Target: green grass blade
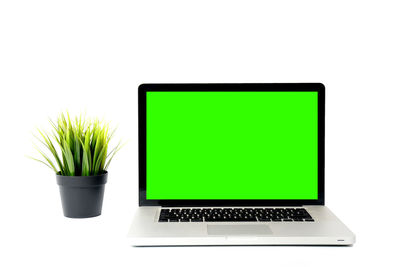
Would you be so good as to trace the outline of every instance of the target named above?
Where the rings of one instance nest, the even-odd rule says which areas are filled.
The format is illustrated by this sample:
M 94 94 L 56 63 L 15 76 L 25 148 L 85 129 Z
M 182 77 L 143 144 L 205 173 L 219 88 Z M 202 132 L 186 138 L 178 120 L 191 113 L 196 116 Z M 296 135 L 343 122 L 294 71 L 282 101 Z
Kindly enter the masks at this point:
M 108 160 L 107 163 L 105 165 L 104 170 L 107 170 L 111 162 L 111 161 L 117 152 L 124 146 L 125 146 L 126 143 L 125 142 L 122 146 L 121 144 L 121 140 L 116 147 L 115 146 L 114 151 L 109 158 L 107 156 Z
M 51 169 L 57 173 L 57 170 L 55 169 L 45 162 L 41 160 L 28 156 L 27 157 L 31 159 L 42 163 L 47 166 Z
M 94 174 L 98 174 L 104 169 L 100 167 L 102 166 L 101 165 L 103 161 L 103 158 L 106 153 L 107 147 L 105 146 L 103 146 L 102 149 L 99 154 L 97 158 L 97 162 L 95 162 L 94 173 Z
M 38 152 L 42 155 L 51 167 L 56 173 L 58 172 L 57 168 L 55 166 L 48 156 L 38 148 L 36 147 L 35 147 Z
M 39 130 L 38 131 L 42 137 L 44 141 L 45 142 L 41 141 L 40 139 L 36 137 L 38 139 L 39 139 L 42 144 L 52 153 L 61 172 L 63 169 L 63 165 L 58 155 L 58 153 L 55 148 L 48 135 L 47 135 L 43 133 Z
M 73 155 L 74 157 L 74 163 L 76 175 L 80 175 L 81 169 L 81 145 L 79 141 L 79 137 L 75 136 L 74 140 L 75 146 L 75 151 Z
M 85 150 L 85 146 L 82 140 L 80 138 L 79 140 L 83 149 L 82 165 L 82 169 L 81 174 L 83 176 L 89 176 L 90 174 L 90 170 L 89 163 L 88 154 L 90 154 L 90 150 L 89 152 L 86 148 Z
M 67 144 L 63 147 L 61 147 L 62 150 L 65 157 L 66 162 L 64 162 L 66 166 L 66 170 L 67 169 L 70 176 L 74 176 L 75 174 L 75 170 L 74 161 L 72 153 L 68 144 Z
M 97 164 L 97 160 L 99 153 L 101 149 L 101 137 L 99 133 L 97 136 L 96 145 L 94 149 L 93 160 L 93 169 L 95 169 L 95 165 Z

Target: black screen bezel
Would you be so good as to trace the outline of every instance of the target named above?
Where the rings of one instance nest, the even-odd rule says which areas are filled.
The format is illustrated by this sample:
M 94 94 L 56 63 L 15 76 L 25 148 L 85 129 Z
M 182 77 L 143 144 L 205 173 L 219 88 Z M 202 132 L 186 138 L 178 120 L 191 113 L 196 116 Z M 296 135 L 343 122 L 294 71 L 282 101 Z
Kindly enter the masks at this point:
M 220 84 L 140 84 L 138 91 L 139 136 L 139 206 L 190 206 L 195 207 L 206 206 L 290 206 L 313 205 L 325 205 L 325 199 L 324 177 L 325 157 L 325 86 L 321 83 L 262 83 Z M 184 200 L 180 199 L 174 200 L 150 200 L 146 199 L 146 92 L 151 91 L 211 91 L 286 91 L 290 92 L 295 91 L 312 91 L 318 92 L 318 199 L 300 199 L 276 200 L 272 199 L 266 200 L 239 200 L 226 199 L 208 200 L 188 199 Z

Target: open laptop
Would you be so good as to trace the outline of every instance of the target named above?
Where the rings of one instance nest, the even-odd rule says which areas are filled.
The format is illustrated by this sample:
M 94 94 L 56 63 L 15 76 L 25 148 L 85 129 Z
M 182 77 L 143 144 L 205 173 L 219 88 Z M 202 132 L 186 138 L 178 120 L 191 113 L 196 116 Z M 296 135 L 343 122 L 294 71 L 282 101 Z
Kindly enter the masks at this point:
M 200 245 L 352 245 L 355 241 L 355 236 L 324 204 L 324 138 L 325 90 L 322 83 L 303 83 L 299 84 L 142 84 L 139 88 L 139 207 L 136 211 L 128 236 L 132 239 L 132 244 L 138 246 Z

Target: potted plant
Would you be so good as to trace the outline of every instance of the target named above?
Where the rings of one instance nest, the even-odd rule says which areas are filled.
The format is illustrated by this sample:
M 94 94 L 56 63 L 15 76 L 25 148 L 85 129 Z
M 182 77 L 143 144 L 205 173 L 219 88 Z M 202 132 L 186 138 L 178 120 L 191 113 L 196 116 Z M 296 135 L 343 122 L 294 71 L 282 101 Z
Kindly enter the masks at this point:
M 38 130 L 39 136 L 37 138 L 43 146 L 52 153 L 53 160 L 37 147 L 44 160 L 34 159 L 46 165 L 55 171 L 57 183 L 59 186 L 64 216 L 72 218 L 85 218 L 97 216 L 101 214 L 105 186 L 108 174 L 107 169 L 112 159 L 116 153 L 121 148 L 120 143 L 110 151 L 108 148 L 109 143 L 115 131 L 109 131 L 109 125 L 98 120 L 88 120 L 80 116 L 71 121 L 69 114 L 64 115 L 62 112 L 56 122 L 50 121 L 53 129 L 50 135 L 47 131 Z

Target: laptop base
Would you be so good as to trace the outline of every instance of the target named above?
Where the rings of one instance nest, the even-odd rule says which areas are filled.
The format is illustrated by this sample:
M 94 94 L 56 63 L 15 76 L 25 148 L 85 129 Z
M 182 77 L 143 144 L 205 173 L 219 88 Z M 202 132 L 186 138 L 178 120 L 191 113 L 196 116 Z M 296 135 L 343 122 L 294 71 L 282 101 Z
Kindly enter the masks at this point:
M 314 219 L 314 222 L 300 221 L 282 222 L 263 222 L 259 221 L 253 222 L 158 222 L 160 214 L 161 207 L 142 207 L 138 208 L 134 217 L 128 236 L 131 240 L 131 244 L 135 246 L 199 246 L 210 245 L 214 246 L 219 245 L 352 245 L 355 241 L 355 235 L 325 206 L 303 206 Z

